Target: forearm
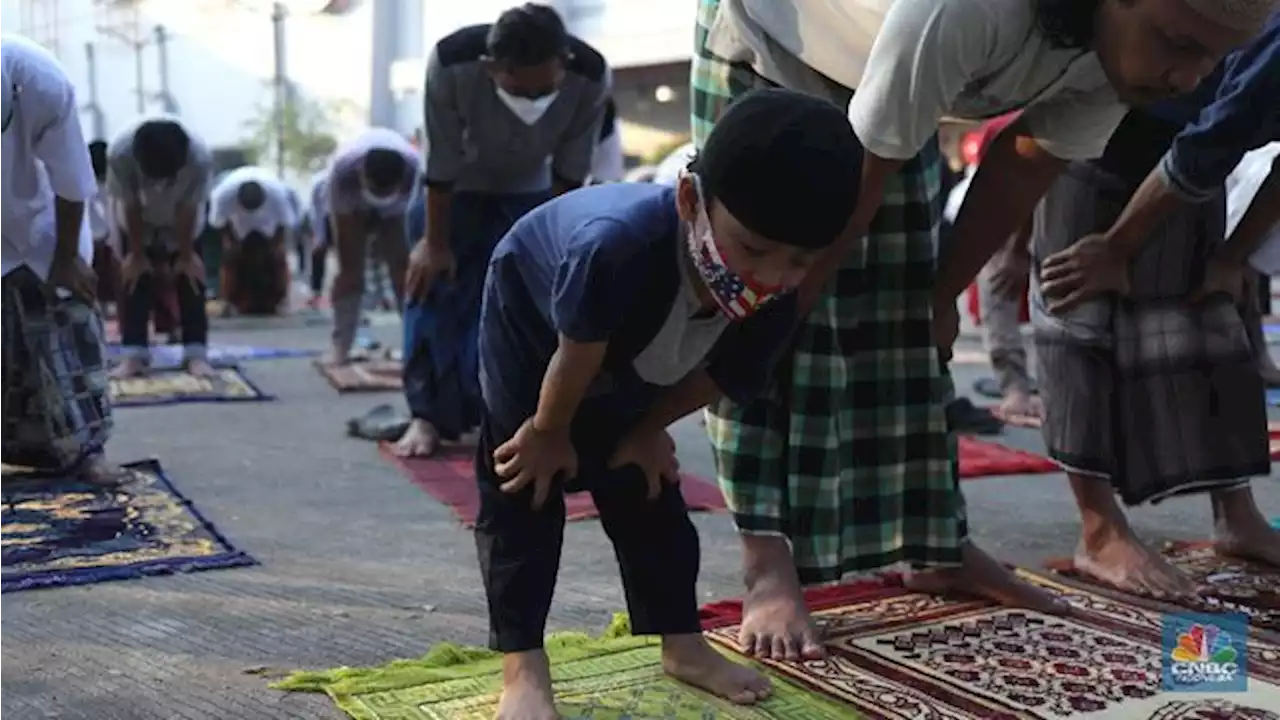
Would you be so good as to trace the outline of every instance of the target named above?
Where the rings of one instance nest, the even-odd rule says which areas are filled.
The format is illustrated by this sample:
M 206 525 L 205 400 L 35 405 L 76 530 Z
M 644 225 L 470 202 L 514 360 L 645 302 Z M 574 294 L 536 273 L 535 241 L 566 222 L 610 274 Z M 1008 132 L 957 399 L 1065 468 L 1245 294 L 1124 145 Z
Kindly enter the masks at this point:
M 1243 264 L 1275 229 L 1280 222 L 1280 157 L 1272 162 L 1271 170 L 1251 202 L 1248 208 L 1222 249 L 1223 258 L 1235 263 Z
M 426 228 L 425 237 L 428 244 L 431 248 L 442 251 L 450 249 L 451 223 L 453 196 L 454 191 L 428 186 L 426 192 Z
M 140 206 L 135 202 L 129 205 L 126 210 L 126 226 L 129 236 L 126 250 L 128 254 L 143 254 L 145 250 L 145 227 Z
M 872 221 L 881 204 L 887 179 L 901 168 L 903 161 L 881 158 L 868 152 L 865 156 L 859 190 L 859 195 L 854 212 L 846 229 L 836 241 L 822 253 L 806 280 L 806 284 L 824 285 L 841 267 L 845 258 L 868 232 Z
M 706 370 L 700 369 L 692 372 L 675 385 L 666 390 L 650 408 L 645 412 L 632 431 L 638 433 L 659 433 L 675 422 L 715 401 L 721 394 L 719 390 Z
M 567 430 L 587 390 L 602 366 L 607 346 L 606 342 L 580 343 L 571 340 L 561 335 L 559 349 L 554 353 L 544 376 L 537 409 L 533 421 L 534 427 L 540 431 L 552 431 Z
M 53 267 L 64 267 L 78 256 L 79 249 L 79 243 L 84 216 L 85 206 L 83 202 L 68 201 L 60 197 L 56 197 L 55 204 L 55 227 L 56 243 L 53 261 Z
M 959 296 L 970 284 L 990 258 L 1028 223 L 1036 205 L 1063 168 L 1064 162 L 1043 150 L 1032 138 L 1018 135 L 1015 124 L 1001 133 L 992 144 L 971 183 L 953 228 L 951 239 L 940 262 L 935 287 L 936 297 L 950 301 Z
M 1177 194 L 1160 171 L 1156 170 L 1150 173 L 1130 198 L 1125 208 L 1105 234 L 1108 246 L 1117 258 L 1128 259 L 1136 255 L 1157 226 L 1171 213 L 1186 201 Z
M 197 206 L 184 205 L 177 208 L 175 215 L 175 231 L 179 254 L 186 256 L 195 253 L 195 240 L 200 231 L 197 225 Z

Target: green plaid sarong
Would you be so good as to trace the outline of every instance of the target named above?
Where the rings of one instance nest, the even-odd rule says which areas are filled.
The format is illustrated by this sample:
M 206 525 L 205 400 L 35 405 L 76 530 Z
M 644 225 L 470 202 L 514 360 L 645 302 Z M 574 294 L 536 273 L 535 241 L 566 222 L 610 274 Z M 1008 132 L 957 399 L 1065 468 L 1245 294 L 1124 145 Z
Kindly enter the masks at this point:
M 722 400 L 707 411 L 707 427 L 717 462 L 718 480 L 741 533 L 784 535 L 790 539 L 801 582 L 811 585 L 900 563 L 916 566 L 958 565 L 967 530 L 964 501 L 958 486 L 957 448 L 946 426 L 944 404 L 952 384 L 937 356 L 932 334 L 932 284 L 936 235 L 940 210 L 940 154 L 935 140 L 890 180 L 865 246 L 852 254 L 799 331 L 792 363 L 769 394 L 746 406 Z M 691 78 L 693 137 L 699 148 L 729 102 L 750 90 L 774 85 L 743 63 L 730 63 L 709 53 L 705 42 L 721 0 L 700 0 Z M 832 83 L 831 101 L 847 103 L 851 91 Z

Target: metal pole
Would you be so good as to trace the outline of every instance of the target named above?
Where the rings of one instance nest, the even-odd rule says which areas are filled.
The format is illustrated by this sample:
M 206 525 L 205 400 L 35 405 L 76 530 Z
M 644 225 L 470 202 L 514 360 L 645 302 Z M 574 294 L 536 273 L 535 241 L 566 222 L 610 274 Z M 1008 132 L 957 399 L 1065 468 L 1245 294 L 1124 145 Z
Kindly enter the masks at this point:
M 105 139 L 106 135 L 104 114 L 101 107 L 99 93 L 95 46 L 90 42 L 86 42 L 85 47 L 86 65 L 89 96 L 89 103 L 87 109 L 91 115 L 92 130 L 94 139 Z
M 286 45 L 285 22 L 287 15 L 283 2 L 274 2 L 272 11 L 274 66 L 273 86 L 274 96 L 275 145 L 277 175 L 283 179 L 285 173 L 287 121 L 287 116 L 289 99 L 286 66 Z
M 144 115 L 146 111 L 146 95 L 144 85 L 144 53 L 145 43 L 137 40 L 134 44 L 135 62 L 136 106 L 137 114 Z
M 158 77 L 159 90 L 156 96 L 160 101 L 165 112 L 172 114 L 178 114 L 178 106 L 170 90 L 170 80 L 168 46 L 169 37 L 167 32 L 167 28 L 163 25 L 156 25 L 153 29 L 157 55 Z

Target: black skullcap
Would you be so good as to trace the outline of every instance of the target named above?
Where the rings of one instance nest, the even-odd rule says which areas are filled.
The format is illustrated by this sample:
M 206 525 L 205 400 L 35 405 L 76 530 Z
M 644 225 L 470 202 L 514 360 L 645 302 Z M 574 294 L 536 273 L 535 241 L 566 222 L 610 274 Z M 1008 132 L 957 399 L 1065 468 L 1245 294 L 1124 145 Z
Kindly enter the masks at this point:
M 719 119 L 691 167 L 700 177 L 705 195 L 717 201 L 746 228 L 772 241 L 800 247 L 819 248 L 829 245 L 845 227 L 853 214 L 859 191 L 864 151 L 843 110 L 825 100 L 784 89 L 764 89 L 750 92 L 734 102 Z
M 244 210 L 252 212 L 257 210 L 265 204 L 266 198 L 266 190 L 260 182 L 253 180 L 248 180 L 241 183 L 237 189 L 236 194 L 238 203 Z

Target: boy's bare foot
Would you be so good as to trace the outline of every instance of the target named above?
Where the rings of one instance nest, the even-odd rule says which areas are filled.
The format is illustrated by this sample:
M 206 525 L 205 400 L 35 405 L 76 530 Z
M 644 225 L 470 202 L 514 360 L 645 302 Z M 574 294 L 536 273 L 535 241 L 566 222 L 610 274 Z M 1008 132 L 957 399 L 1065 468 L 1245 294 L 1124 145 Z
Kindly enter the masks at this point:
M 125 379 L 139 377 L 146 374 L 148 370 L 148 365 L 146 361 L 141 358 L 135 357 L 128 357 L 110 371 L 110 377 L 118 379 Z
M 503 693 L 495 716 L 495 720 L 560 720 L 561 716 L 555 707 L 548 659 L 543 649 L 516 653 L 508 653 L 503 656 Z
M 185 365 L 185 369 L 191 376 L 206 378 L 212 378 L 218 376 L 218 371 L 209 363 L 205 360 L 200 358 L 194 358 L 186 361 Z
M 750 705 L 766 699 L 772 694 L 772 686 L 768 679 L 756 671 L 732 661 L 716 651 L 700 633 L 662 636 L 662 658 L 664 671 L 676 679 L 737 704 Z
M 1159 598 L 1170 597 L 1183 597 L 1194 595 L 1197 589 L 1191 579 L 1172 565 L 1158 552 L 1144 544 L 1128 529 L 1105 528 L 1083 534 L 1075 553 L 1073 563 L 1077 571 L 1125 592 Z
M 399 440 L 392 447 L 393 454 L 399 457 L 428 457 L 434 454 L 439 444 L 439 433 L 430 422 L 419 418 L 414 418 Z
M 918 592 L 941 595 L 951 592 L 959 592 L 981 597 L 1008 607 L 1023 608 L 1054 615 L 1061 615 L 1069 612 L 1069 606 L 1065 601 L 1046 591 L 1021 580 L 1011 571 L 971 542 L 966 542 L 962 549 L 962 565 L 957 568 L 940 568 L 914 574 L 905 581 L 905 586 Z
M 821 659 L 825 655 L 819 631 L 813 623 L 806 606 L 789 546 L 785 538 L 768 536 L 743 536 L 744 558 L 747 592 L 744 602 L 743 620 L 738 641 L 744 652 L 755 657 L 791 661 Z
M 333 347 L 321 357 L 321 363 L 327 366 L 343 366 L 351 363 L 351 357 L 349 351 L 341 351 Z
M 1041 427 L 1044 413 L 1044 406 L 1040 396 L 1018 388 L 1012 388 L 1004 396 L 1002 401 L 992 413 L 1008 425 L 1016 427 L 1037 428 Z

